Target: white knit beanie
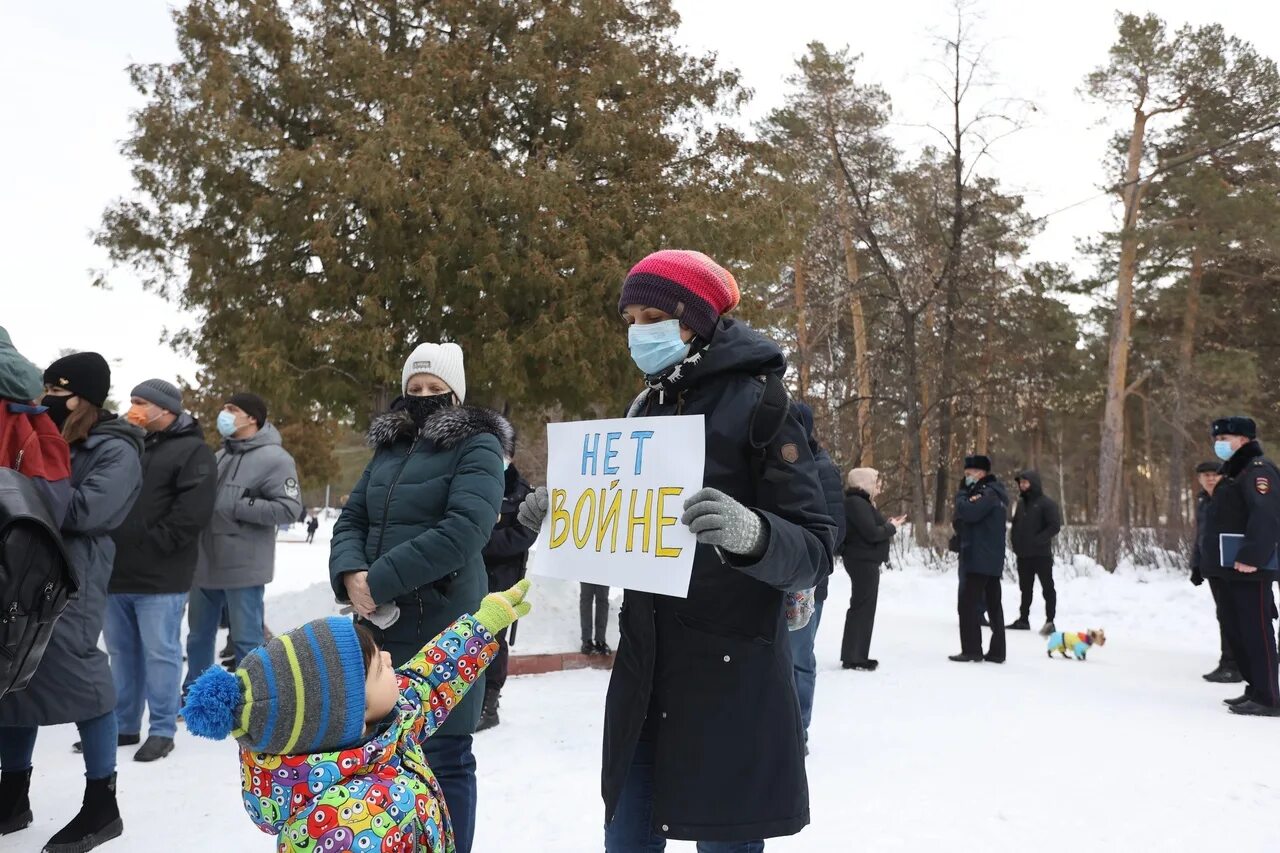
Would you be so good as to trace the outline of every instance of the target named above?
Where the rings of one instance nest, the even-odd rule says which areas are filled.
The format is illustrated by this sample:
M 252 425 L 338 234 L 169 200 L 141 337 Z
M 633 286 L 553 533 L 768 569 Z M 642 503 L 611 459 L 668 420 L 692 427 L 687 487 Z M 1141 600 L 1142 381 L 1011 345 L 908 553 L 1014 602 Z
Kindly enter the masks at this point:
M 874 498 L 878 492 L 879 478 L 879 472 L 873 468 L 855 468 L 848 473 L 847 483 L 849 488 L 858 488 Z
M 464 403 L 466 394 L 466 385 L 463 350 L 457 343 L 424 343 L 415 348 L 404 364 L 402 372 L 402 394 L 407 394 L 407 388 L 411 377 L 420 374 L 433 374 L 448 384 L 457 397 L 459 403 Z

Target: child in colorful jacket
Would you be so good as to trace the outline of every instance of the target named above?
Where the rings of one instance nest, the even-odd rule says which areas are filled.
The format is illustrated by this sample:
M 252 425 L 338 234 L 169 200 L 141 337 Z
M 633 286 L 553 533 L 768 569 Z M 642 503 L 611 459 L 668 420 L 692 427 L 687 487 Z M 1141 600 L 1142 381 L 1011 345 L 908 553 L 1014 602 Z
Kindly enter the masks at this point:
M 278 836 L 278 851 L 352 851 L 453 853 L 455 845 L 446 805 L 439 786 L 423 755 L 422 742 L 436 731 L 499 650 L 495 634 L 529 612 L 527 579 L 509 590 L 486 596 L 476 614 L 459 617 L 398 671 L 366 630 L 339 616 L 317 620 L 275 638 L 246 657 L 234 675 L 213 666 L 191 686 L 183 713 L 190 732 L 218 740 L 230 734 L 240 743 L 244 805 L 250 817 L 264 832 Z

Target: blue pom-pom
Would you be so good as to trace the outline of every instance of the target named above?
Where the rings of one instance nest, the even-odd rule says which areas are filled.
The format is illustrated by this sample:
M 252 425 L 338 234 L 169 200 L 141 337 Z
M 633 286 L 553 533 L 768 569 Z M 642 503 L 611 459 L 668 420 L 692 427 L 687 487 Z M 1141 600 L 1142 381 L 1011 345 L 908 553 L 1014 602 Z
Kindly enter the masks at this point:
M 182 710 L 187 730 L 198 736 L 216 740 L 224 739 L 229 735 L 235 725 L 235 711 L 243 702 L 242 686 L 238 677 L 215 664 L 205 671 L 188 689 L 186 702 Z

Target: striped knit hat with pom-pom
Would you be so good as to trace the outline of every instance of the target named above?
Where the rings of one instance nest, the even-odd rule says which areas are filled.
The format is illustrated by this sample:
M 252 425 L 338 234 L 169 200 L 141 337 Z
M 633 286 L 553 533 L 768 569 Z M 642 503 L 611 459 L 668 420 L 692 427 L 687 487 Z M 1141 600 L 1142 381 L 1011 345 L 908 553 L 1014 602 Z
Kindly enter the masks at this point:
M 190 686 L 182 713 L 189 731 L 196 735 L 216 740 L 231 736 L 251 752 L 281 755 L 293 755 L 332 751 L 358 745 L 365 729 L 365 661 L 352 620 L 328 616 L 276 637 L 247 655 L 234 674 L 214 665 Z
M 630 305 L 640 305 L 658 309 L 672 315 L 706 341 L 712 340 L 720 316 L 734 309 L 740 301 L 739 289 L 734 278 L 728 271 L 700 252 L 685 250 L 662 250 L 650 254 L 633 267 L 624 281 L 619 303 L 619 311 Z

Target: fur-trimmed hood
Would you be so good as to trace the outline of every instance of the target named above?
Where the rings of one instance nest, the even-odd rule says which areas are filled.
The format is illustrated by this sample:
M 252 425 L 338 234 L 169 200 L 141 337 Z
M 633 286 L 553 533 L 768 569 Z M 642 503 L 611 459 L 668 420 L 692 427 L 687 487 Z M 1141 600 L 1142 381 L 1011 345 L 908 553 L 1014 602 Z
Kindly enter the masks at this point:
M 433 441 L 443 449 L 453 449 L 469 439 L 481 434 L 488 433 L 496 436 L 508 460 L 514 455 L 514 428 L 500 413 L 479 407 L 455 406 L 440 411 L 430 417 L 419 433 L 410 415 L 403 410 L 393 410 L 376 417 L 371 424 L 366 437 L 367 443 L 374 448 L 387 447 L 402 439 L 411 440 L 416 435 Z

